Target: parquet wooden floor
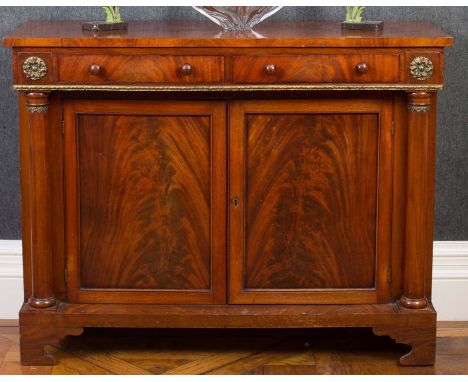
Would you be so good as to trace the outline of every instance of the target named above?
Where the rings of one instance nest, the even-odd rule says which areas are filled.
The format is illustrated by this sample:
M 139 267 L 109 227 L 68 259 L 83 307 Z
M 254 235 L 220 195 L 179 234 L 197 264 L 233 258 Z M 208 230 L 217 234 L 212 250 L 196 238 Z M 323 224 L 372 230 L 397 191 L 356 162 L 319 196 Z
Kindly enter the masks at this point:
M 468 322 L 460 323 L 440 323 L 438 330 L 436 363 L 434 367 L 402 367 L 397 364 L 398 357 L 406 351 L 407 346 L 395 344 L 389 337 L 376 337 L 368 329 L 264 330 L 163 330 L 89 329 L 80 337 L 66 337 L 57 348 L 49 347 L 49 351 L 57 356 L 58 362 L 55 367 L 22 367 L 19 362 L 19 343 L 18 328 L 13 326 L 0 326 L 0 374 L 468 374 Z

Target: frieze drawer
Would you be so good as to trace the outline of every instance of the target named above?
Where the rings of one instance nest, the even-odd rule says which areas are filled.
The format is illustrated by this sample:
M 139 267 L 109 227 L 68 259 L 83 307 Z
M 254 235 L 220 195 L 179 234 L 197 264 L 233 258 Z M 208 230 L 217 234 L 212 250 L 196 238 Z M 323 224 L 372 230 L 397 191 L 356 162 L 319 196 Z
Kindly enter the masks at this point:
M 351 55 L 347 54 L 329 55 L 313 54 L 311 55 L 273 55 L 251 56 L 235 56 L 233 64 L 233 78 L 235 83 L 317 83 L 321 82 L 338 83 L 395 83 L 400 82 L 400 54 Z
M 205 83 L 218 83 L 224 81 L 224 58 L 220 56 L 198 56 L 176 55 L 64 55 L 59 57 L 59 68 L 58 73 L 60 82 L 73 83 L 160 83 L 178 83 L 182 84 Z

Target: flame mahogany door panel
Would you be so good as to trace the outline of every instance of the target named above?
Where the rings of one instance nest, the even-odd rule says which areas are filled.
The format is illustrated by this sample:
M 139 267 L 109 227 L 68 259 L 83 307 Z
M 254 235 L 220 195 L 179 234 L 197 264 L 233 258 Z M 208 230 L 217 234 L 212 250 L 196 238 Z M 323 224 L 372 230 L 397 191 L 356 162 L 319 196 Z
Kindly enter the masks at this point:
M 71 302 L 188 303 L 226 303 L 226 106 L 225 102 L 80 100 L 66 100 L 65 105 L 65 145 L 66 231 L 68 275 L 68 297 Z
M 230 196 L 230 213 L 229 302 L 244 304 L 286 304 L 291 303 L 334 304 L 373 303 L 389 301 L 388 275 L 390 250 L 390 220 L 392 168 L 392 101 L 387 99 L 327 100 L 311 100 L 233 101 L 230 108 L 229 192 Z

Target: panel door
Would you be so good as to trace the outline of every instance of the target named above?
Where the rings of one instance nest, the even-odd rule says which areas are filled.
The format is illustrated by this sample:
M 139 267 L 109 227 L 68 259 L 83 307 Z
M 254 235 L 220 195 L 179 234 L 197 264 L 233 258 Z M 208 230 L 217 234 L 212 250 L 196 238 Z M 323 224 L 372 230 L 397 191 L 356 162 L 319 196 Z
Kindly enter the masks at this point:
M 229 192 L 230 196 L 229 221 L 229 303 L 318 303 L 322 304 L 345 303 L 374 303 L 388 301 L 392 159 L 392 101 L 366 99 L 348 100 L 282 100 L 233 102 L 230 107 Z
M 67 251 L 68 299 L 77 302 L 176 303 L 224 303 L 226 299 L 226 104 L 222 102 L 82 100 L 67 100 L 65 104 L 65 123 L 66 235 Z

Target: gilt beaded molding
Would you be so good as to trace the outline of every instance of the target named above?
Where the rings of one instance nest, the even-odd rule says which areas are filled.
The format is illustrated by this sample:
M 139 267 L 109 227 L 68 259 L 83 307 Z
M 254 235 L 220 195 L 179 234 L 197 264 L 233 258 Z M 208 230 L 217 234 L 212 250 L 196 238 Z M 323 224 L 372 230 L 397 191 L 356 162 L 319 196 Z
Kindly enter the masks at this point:
M 412 112 L 422 113 L 423 112 L 428 112 L 430 109 L 430 105 L 424 105 L 408 104 L 408 109 Z
M 16 84 L 12 87 L 18 91 L 108 91 L 141 92 L 151 92 L 155 91 L 166 92 L 181 92 L 228 91 L 244 92 L 247 91 L 351 91 L 355 90 L 382 91 L 436 91 L 444 89 L 442 84 L 424 84 L 419 85 L 415 84 L 283 84 L 233 85 L 228 84 L 218 85 L 99 85 L 85 84 L 81 85 L 73 84 L 44 85 Z
M 48 111 L 48 105 L 37 105 L 39 106 L 31 105 L 27 105 L 26 107 L 29 112 L 32 113 L 43 113 Z

